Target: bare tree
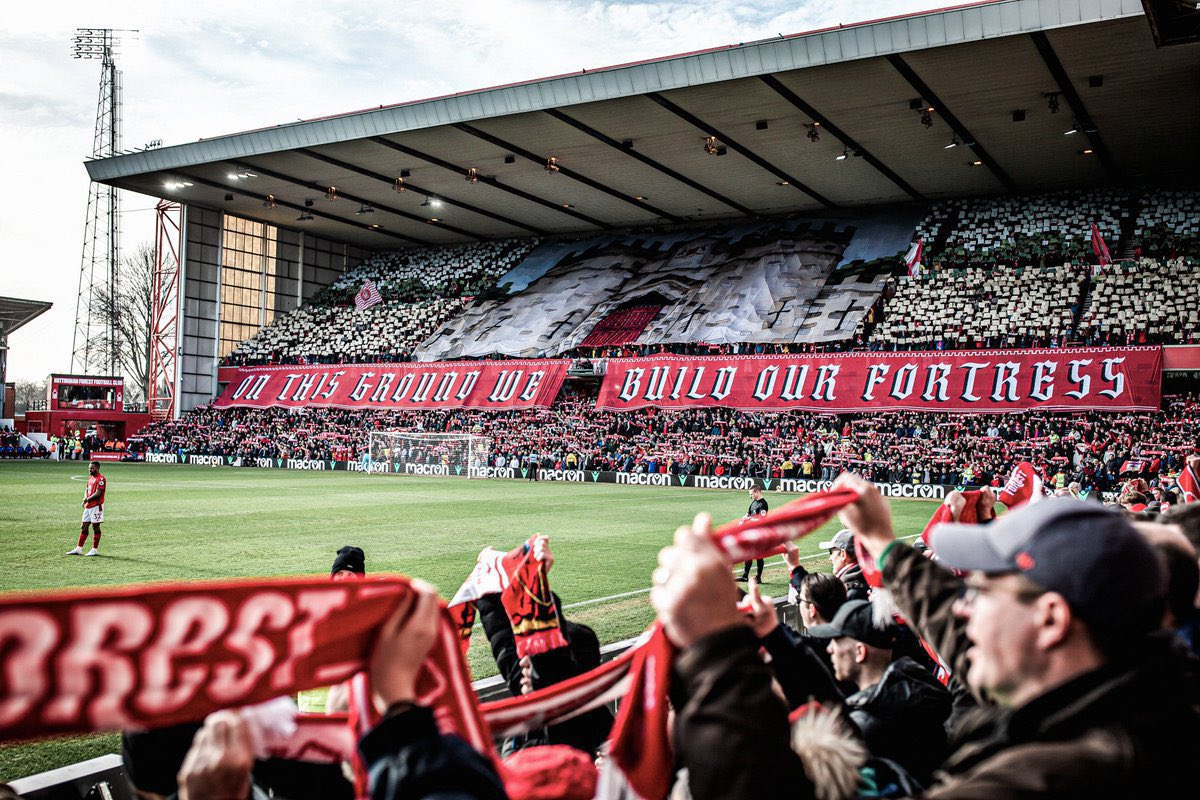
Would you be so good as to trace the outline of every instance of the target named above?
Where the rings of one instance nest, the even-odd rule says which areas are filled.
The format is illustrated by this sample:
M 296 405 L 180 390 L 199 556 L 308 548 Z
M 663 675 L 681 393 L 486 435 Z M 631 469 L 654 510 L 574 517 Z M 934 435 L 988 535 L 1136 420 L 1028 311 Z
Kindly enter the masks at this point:
M 41 381 L 16 381 L 14 386 L 15 392 L 14 413 L 22 413 L 46 401 L 46 380 Z
M 108 324 L 111 312 L 117 333 L 119 352 L 118 359 L 124 372 L 128 399 L 145 401 L 148 397 L 154 280 L 154 251 L 148 243 L 141 243 L 132 254 L 124 259 L 118 278 L 115 302 L 108 303 L 107 286 L 101 289 L 100 307 L 104 310 L 104 325 Z

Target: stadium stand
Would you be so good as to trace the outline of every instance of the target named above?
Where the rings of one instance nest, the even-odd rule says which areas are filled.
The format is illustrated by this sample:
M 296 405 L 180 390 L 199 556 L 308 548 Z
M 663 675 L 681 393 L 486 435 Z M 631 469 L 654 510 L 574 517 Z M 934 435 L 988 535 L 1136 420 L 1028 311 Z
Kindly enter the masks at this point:
M 978 198 L 936 202 L 917 229 L 917 236 L 928 239 L 929 255 L 933 260 L 955 265 L 1001 262 L 1046 265 L 1089 262 L 1093 260 L 1090 239 L 1093 222 L 1107 241 L 1116 241 L 1121 231 L 1121 220 L 1129 215 L 1127 193 L 1119 189 L 1099 189 L 1090 191 L 1068 190 L 1044 194 Z
M 299 309 L 283 317 L 237 347 L 223 362 L 229 364 L 295 363 L 299 361 L 322 363 L 407 360 L 412 349 L 462 309 L 469 298 L 493 287 L 498 279 L 524 258 L 537 242 L 509 240 L 458 246 L 379 254 L 345 274 Z M 354 303 L 356 294 L 367 280 L 372 281 L 383 299 L 378 304 L 359 310 Z
M 1162 262 L 1142 257 L 1134 264 L 1115 264 L 1105 268 L 1094 277 L 1090 305 L 1081 317 L 1079 333 L 1081 339 L 1090 344 L 1191 344 L 1197 342 L 1197 330 L 1200 326 L 1200 288 L 1194 280 L 1196 266 L 1194 262 L 1181 258 Z
M 1195 255 L 1200 247 L 1200 192 L 1195 191 L 1162 189 L 1148 192 L 1141 198 L 1132 244 L 1141 255 L 1160 258 L 1171 258 L 1183 254 Z
M 1042 466 L 1051 481 L 1109 490 L 1125 479 L 1178 471 L 1200 432 L 1200 408 L 1192 395 L 1166 398 L 1161 412 L 1132 414 L 1076 414 L 1043 412 L 1003 415 L 963 415 L 899 412 L 839 416 L 797 412 L 770 414 L 721 409 L 670 411 L 651 409 L 618 413 L 594 411 L 594 398 L 576 393 L 545 409 L 518 412 L 452 411 L 371 411 L 332 409 L 199 409 L 180 420 L 156 424 L 142 432 L 140 446 L 152 452 L 327 460 L 356 460 L 363 454 L 370 430 L 463 432 L 492 437 L 491 466 L 520 466 L 535 461 L 544 468 L 597 469 L 625 472 L 831 479 L 849 469 L 883 482 L 995 485 L 1003 481 L 1017 461 L 1027 460 Z
M 925 272 L 918 278 L 903 277 L 896 279 L 893 298 L 887 301 L 871 342 L 874 349 L 897 350 L 1035 347 L 1060 346 L 1071 337 L 1086 272 L 1066 266 L 1042 267 L 1015 267 L 999 264 L 986 269 L 978 266 Z M 865 333 L 865 325 L 860 325 L 859 334 Z

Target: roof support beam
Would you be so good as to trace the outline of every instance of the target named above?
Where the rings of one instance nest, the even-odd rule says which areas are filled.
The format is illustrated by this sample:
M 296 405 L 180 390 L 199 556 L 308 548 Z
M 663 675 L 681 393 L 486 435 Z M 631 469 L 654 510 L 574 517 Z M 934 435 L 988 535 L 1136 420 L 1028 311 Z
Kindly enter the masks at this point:
M 711 136 L 715 136 L 722 143 L 740 154 L 768 172 L 776 176 L 823 205 L 830 207 L 836 206 L 833 202 L 785 171 L 772 164 L 747 147 L 733 140 L 710 124 L 704 121 L 657 93 L 651 92 L 644 95 L 650 100 Z
M 345 219 L 329 213 L 275 198 L 274 202 L 278 206 L 303 212 L 335 222 L 406 241 L 412 244 L 429 246 L 434 243 L 381 228 L 374 228 L 367 224 Z M 237 194 L 265 202 L 269 196 L 246 190 L 240 187 L 233 187 L 219 182 L 213 181 L 179 170 L 174 170 L 173 173 L 194 183 L 216 189 Z M 275 224 L 266 220 L 270 224 Z
M 1099 159 L 1110 179 L 1116 181 L 1121 179 L 1121 173 L 1110 153 L 1104 144 L 1080 96 L 1074 87 L 1065 69 L 1044 32 L 1038 31 L 1030 34 L 1032 40 L 1047 68 L 1053 77 L 1060 92 L 1067 101 L 1075 117 L 1076 122 L 1084 128 L 1083 132 L 1087 137 L 1093 151 Z
M 493 187 L 517 197 L 567 215 L 602 229 L 611 229 L 613 226 L 592 217 L 516 188 L 505 185 L 495 176 L 482 176 L 478 179 Z M 368 140 L 458 174 L 467 174 L 465 168 L 381 136 L 371 136 Z
M 567 124 L 616 150 L 701 193 L 749 217 L 757 216 L 754 211 L 689 178 L 637 151 L 631 147 L 627 147 L 614 139 L 557 109 L 546 109 L 545 113 Z
M 892 54 L 887 56 L 888 61 L 920 96 L 925 102 L 929 103 L 946 122 L 958 138 L 965 142 L 973 142 L 969 146 L 983 165 L 987 167 L 1006 189 L 1015 191 L 1016 185 L 1013 180 L 937 96 L 932 90 L 899 55 Z
M 479 207 L 466 202 L 452 199 L 441 193 L 432 192 L 405 179 L 405 187 L 417 193 L 435 196 L 444 203 L 539 235 L 546 235 L 544 231 L 502 215 Z M 325 155 L 308 148 L 301 148 L 296 151 L 309 157 L 348 171 L 372 178 L 391 187 L 395 179 L 369 169 Z
M 842 142 L 845 147 L 852 150 L 915 200 L 924 201 L 923 195 L 905 181 L 885 164 L 853 139 L 831 121 L 802 99 L 773 75 L 760 76 L 760 80 L 799 110 L 827 130 Z
M 301 179 L 247 162 L 237 161 L 229 161 L 236 166 L 283 181 L 307 188 L 313 191 L 325 194 L 330 187 L 314 182 L 305 181 Z M 367 199 L 338 190 L 338 197 L 357 202 L 361 205 L 369 205 L 408 220 L 425 224 L 430 224 L 428 220 L 418 215 L 393 207 L 379 203 L 374 203 Z M 460 228 L 439 222 L 435 224 L 442 228 L 476 240 L 482 240 L 488 237 Z M 372 229 L 367 224 L 363 226 Z
M 559 174 L 569 177 L 595 190 L 599 191 L 654 215 L 675 222 L 683 222 L 682 218 L 616 190 L 560 164 L 558 170 Z M 536 163 L 545 165 L 547 159 L 466 123 L 455 123 L 453 127 Z

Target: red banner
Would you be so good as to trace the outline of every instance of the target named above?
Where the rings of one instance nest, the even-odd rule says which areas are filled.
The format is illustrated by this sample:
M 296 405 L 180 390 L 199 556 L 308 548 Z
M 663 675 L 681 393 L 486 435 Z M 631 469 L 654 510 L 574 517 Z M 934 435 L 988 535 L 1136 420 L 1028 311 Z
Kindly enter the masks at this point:
M 1162 351 L 1160 347 L 981 351 L 861 352 L 799 356 L 661 357 L 609 360 L 596 408 L 616 411 L 651 406 L 663 408 L 728 407 L 749 410 L 799 409 L 832 412 L 899 410 L 1000 413 L 1042 409 L 1079 410 L 1154 410 L 1160 407 Z
M 557 395 L 571 362 L 564 360 L 427 362 L 388 364 L 355 364 L 296 366 L 241 367 L 213 405 L 218 408 L 245 406 L 261 408 L 275 406 L 401 409 L 463 408 L 506 410 L 548 406 Z
M 332 583 L 326 578 L 298 578 L 94 589 L 14 596 L 0 600 L 0 741 L 58 734 L 157 726 L 197 720 L 221 708 L 246 705 L 344 680 L 365 667 L 379 627 L 409 596 L 407 578 L 375 576 L 363 580 Z M 482 752 L 490 752 L 490 736 L 473 699 L 454 627 L 447 616 L 417 681 L 421 704 L 433 706 L 441 730 L 459 734 Z

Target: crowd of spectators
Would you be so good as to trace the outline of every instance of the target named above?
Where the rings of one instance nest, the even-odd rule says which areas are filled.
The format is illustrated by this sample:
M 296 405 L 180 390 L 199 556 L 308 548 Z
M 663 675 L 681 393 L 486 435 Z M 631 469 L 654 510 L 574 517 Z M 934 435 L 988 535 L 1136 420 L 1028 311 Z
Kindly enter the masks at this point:
M 639 704 L 621 742 L 607 707 L 495 742 L 498 758 L 435 726 L 433 709 L 416 692 L 418 674 L 446 621 L 434 588 L 418 580 L 376 634 L 369 670 L 377 722 L 358 740 L 368 797 L 579 800 L 637 795 L 692 800 L 910 798 L 1186 797 L 1193 782 L 1190 759 L 1200 750 L 1200 689 L 1197 670 L 1200 503 L 1177 505 L 1162 514 L 1132 513 L 1075 498 L 1059 497 L 994 513 L 995 495 L 982 490 L 971 501 L 986 501 L 986 515 L 962 505 L 913 545 L 911 527 L 897 523 L 877 486 L 848 473 L 833 485 L 855 498 L 838 513 L 843 529 L 825 543 L 835 573 L 809 573 L 790 541 L 783 552 L 804 625 L 788 628 L 755 582 L 742 592 L 731 573 L 726 535 L 714 538 L 709 517 L 701 513 L 659 553 L 649 597 L 665 643 L 645 642 L 650 654 L 624 702 Z M 256 760 L 253 711 L 223 710 L 199 723 L 123 735 L 126 775 L 137 790 L 193 800 L 222 797 L 351 797 L 353 789 L 336 765 Z M 517 658 L 515 618 L 496 593 L 478 597 L 478 610 L 494 659 L 513 695 L 527 694 L 585 674 L 601 663 L 595 632 L 562 617 L 560 598 L 542 590 L 553 598 L 562 644 Z M 537 557 L 543 581 L 556 562 L 544 536 L 533 536 L 524 546 Z M 365 566 L 339 568 L 344 547 L 331 575 L 336 580 L 360 580 Z
M 1133 241 L 1137 255 L 1164 260 L 1175 259 L 1184 254 L 1195 255 L 1200 249 L 1200 192 L 1192 191 L 1160 189 L 1148 192 L 1142 196 Z
M 978 267 L 929 271 L 919 277 L 894 278 L 894 286 L 885 292 L 885 302 L 870 340 L 873 349 L 906 350 L 1043 347 L 1061 346 L 1073 338 L 1074 319 L 1078 309 L 1087 272 L 1068 267 L 1011 267 L 998 264 L 989 269 Z M 861 324 L 859 334 L 866 334 Z
M 1053 347 L 1084 341 L 1091 345 L 1189 343 L 1195 340 L 1197 297 L 1187 276 L 1193 255 L 1200 244 L 1200 191 L 1153 190 L 1140 194 L 1120 188 L 1016 196 L 935 201 L 914 234 L 926 243 L 921 275 L 890 280 L 872 313 L 845 340 L 815 344 L 792 342 L 712 345 L 696 342 L 581 349 L 575 354 L 592 358 L 665 352 L 681 354 L 773 354 L 841 351 L 849 349 L 902 350 Z M 245 341 L 224 359 L 225 364 L 395 362 L 410 361 L 412 350 L 477 297 L 499 291 L 496 281 L 526 258 L 537 240 L 504 241 L 378 254 L 315 295 L 310 301 Z M 1129 230 L 1140 262 L 1114 265 L 1092 276 L 1095 261 L 1090 236 L 1093 223 L 1115 253 L 1123 226 Z M 379 290 L 383 302 L 363 310 L 356 310 L 354 296 L 369 278 Z M 1090 295 L 1091 309 L 1082 304 Z
M 23 437 L 9 425 L 0 426 L 0 458 L 17 459 L 44 458 L 48 457 L 49 452 L 45 446 Z
M 1079 339 L 1088 345 L 1157 344 L 1194 344 L 1200 341 L 1200 287 L 1193 278 L 1197 268 L 1195 263 L 1181 258 L 1162 262 L 1143 258 L 1133 263 L 1111 265 L 1104 268 L 1094 277 L 1090 305 L 1080 318 Z
M 854 471 L 880 482 L 996 486 L 1004 481 L 1015 463 L 1027 460 L 1039 467 L 1051 484 L 1109 491 L 1133 476 L 1155 481 L 1161 475 L 1177 473 L 1200 435 L 1200 409 L 1194 396 L 1167 397 L 1162 410 L 1154 413 L 1044 412 L 998 415 L 898 412 L 832 415 L 803 412 L 760 413 L 723 409 L 664 410 L 652 408 L 616 413 L 595 410 L 593 396 L 569 394 L 549 408 L 502 412 L 471 410 L 392 411 L 333 409 L 198 409 L 177 420 L 157 423 L 141 431 L 136 448 L 156 452 L 343 461 L 358 460 L 368 448 L 370 431 L 463 432 L 491 438 L 490 466 L 515 466 L 533 463 L 546 467 L 648 473 L 719 475 L 832 480 L 843 471 Z
M 1120 189 L 1070 190 L 1041 194 L 936 201 L 915 231 L 929 246 L 940 239 L 945 242 L 938 252 L 927 254 L 946 264 L 955 266 L 988 265 L 1001 262 L 1045 266 L 1068 263 L 1090 263 L 1093 259 L 1090 238 L 1093 223 L 1108 242 L 1116 241 L 1120 232 L 1120 220 L 1128 215 L 1128 193 Z
M 536 240 L 508 240 L 379 254 L 343 275 L 294 312 L 280 318 L 244 342 L 224 359 L 224 364 L 393 362 L 410 360 L 410 352 L 476 296 L 494 288 L 497 280 L 518 264 L 536 244 Z M 369 279 L 383 298 L 377 303 L 359 311 L 354 298 Z

